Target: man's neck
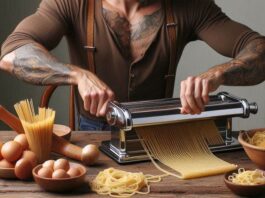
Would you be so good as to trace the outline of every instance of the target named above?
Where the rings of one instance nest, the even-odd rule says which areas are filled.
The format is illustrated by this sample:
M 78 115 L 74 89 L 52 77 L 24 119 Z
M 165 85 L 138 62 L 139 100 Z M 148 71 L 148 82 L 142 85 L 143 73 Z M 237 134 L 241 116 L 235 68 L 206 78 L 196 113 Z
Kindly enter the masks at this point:
M 157 0 L 105 0 L 105 2 L 106 2 L 111 5 L 111 6 L 116 8 L 126 16 L 129 18 L 134 15 L 137 11 L 146 6 L 148 6 L 149 3 L 153 2 L 157 2 Z

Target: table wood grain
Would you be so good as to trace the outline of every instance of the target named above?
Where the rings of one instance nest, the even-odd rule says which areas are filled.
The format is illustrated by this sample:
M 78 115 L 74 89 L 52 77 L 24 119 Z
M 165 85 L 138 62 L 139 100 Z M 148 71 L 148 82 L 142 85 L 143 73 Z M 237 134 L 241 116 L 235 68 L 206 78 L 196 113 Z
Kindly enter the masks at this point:
M 21 197 L 25 198 L 29 198 L 33 197 L 40 198 L 69 197 L 90 197 L 92 198 L 101 197 L 89 190 L 89 183 L 97 174 L 101 170 L 111 167 L 122 169 L 128 171 L 137 172 L 141 171 L 147 174 L 158 175 L 162 173 L 154 167 L 151 162 L 147 162 L 124 165 L 120 165 L 101 153 L 100 159 L 95 166 L 87 167 L 88 172 L 86 178 L 87 183 L 83 187 L 76 191 L 65 194 L 57 194 L 45 192 L 35 183 L 33 181 L 27 182 L 16 180 L 4 180 L 0 179 L 0 197 L 8 198 L 12 197 L 19 198 Z M 219 174 L 218 176 L 214 176 L 189 180 L 181 180 L 170 176 L 163 179 L 163 181 L 159 183 L 153 183 L 151 186 L 151 193 L 147 196 L 143 197 L 151 197 L 158 198 L 163 197 L 167 198 L 180 197 L 194 198 L 192 197 L 203 198 L 225 198 L 238 197 L 231 193 L 226 187 L 223 180 L 224 176 Z M 80 146 L 84 146 L 91 143 L 99 145 L 102 140 L 106 140 L 110 138 L 110 134 L 102 132 L 98 133 L 84 132 L 73 132 L 72 135 L 71 142 Z M 255 168 L 255 165 L 248 159 L 243 150 L 238 151 L 228 152 L 216 154 L 217 156 L 231 163 L 237 164 L 241 167 L 248 168 Z M 0 131 L 0 141 L 5 142 L 15 137 L 15 133 L 11 131 Z M 133 197 L 142 197 L 144 196 L 137 195 Z M 57 155 L 52 157 L 56 159 Z

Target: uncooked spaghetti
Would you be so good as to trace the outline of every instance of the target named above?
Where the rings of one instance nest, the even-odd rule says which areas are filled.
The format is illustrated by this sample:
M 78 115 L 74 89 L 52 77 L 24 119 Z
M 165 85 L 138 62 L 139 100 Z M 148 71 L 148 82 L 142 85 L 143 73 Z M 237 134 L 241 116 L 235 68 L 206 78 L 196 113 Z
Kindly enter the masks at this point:
M 147 126 L 135 129 L 140 139 L 145 150 L 153 163 L 157 168 L 165 173 L 179 178 L 186 179 L 214 175 L 224 173 L 236 169 L 237 166 L 224 161 L 216 157 L 209 149 L 208 144 L 213 145 L 223 144 L 223 140 L 213 121 L 197 121 L 199 122 L 182 123 L 154 126 Z
M 108 168 L 103 171 L 101 171 L 91 183 L 91 187 L 94 192 L 96 192 L 101 195 L 108 195 L 112 197 L 126 198 L 129 197 L 133 196 L 135 194 L 148 194 L 150 191 L 150 187 L 149 183 L 154 182 L 160 182 L 162 178 L 164 175 L 159 176 L 145 175 L 141 172 L 137 173 L 128 172 L 112 168 Z M 146 190 L 142 191 L 143 188 L 146 188 Z
M 33 102 L 28 100 L 24 100 L 14 105 L 16 111 L 20 119 L 26 135 L 29 145 L 30 149 L 35 153 L 38 159 L 39 163 L 41 163 L 49 158 L 51 150 L 53 126 L 55 117 L 55 111 L 49 108 L 48 109 L 44 108 L 40 108 L 38 109 L 38 113 L 36 116 L 34 109 Z
M 265 184 L 265 179 L 264 172 L 260 170 L 256 169 L 257 170 L 245 170 L 244 168 L 240 168 L 239 170 L 238 168 L 238 173 L 234 173 L 228 177 L 228 180 L 236 184 L 245 185 L 256 185 Z

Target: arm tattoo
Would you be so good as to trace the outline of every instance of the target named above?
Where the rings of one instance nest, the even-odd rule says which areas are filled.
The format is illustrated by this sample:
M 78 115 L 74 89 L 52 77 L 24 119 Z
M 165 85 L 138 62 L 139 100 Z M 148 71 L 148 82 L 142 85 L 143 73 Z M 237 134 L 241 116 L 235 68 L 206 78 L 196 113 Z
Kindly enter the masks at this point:
M 231 61 L 230 66 L 224 73 L 224 84 L 229 85 L 253 85 L 258 84 L 264 81 L 265 79 L 265 39 L 257 39 L 248 44 L 238 55 L 235 59 Z
M 212 68 L 205 73 L 199 75 L 204 78 L 207 77 L 211 79 L 212 77 L 221 76 L 221 80 L 223 85 L 234 86 L 242 86 L 255 85 L 260 83 L 265 80 L 265 39 L 263 38 L 254 40 L 247 45 L 236 57 L 236 58 L 229 62 L 221 65 L 216 66 Z
M 17 78 L 37 85 L 64 84 L 71 84 L 71 80 L 70 75 L 73 70 L 73 66 L 63 64 L 59 62 L 46 50 L 42 47 L 36 44 L 28 44 L 21 47 L 14 51 L 15 57 L 13 61 L 13 68 L 12 72 Z

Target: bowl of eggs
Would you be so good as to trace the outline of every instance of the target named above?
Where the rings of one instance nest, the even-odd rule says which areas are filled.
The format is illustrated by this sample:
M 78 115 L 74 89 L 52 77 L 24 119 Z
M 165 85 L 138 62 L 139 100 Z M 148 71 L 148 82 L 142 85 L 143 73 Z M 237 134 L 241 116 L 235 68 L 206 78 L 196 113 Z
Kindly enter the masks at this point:
M 240 196 L 252 197 L 260 195 L 265 194 L 265 176 L 264 171 L 256 169 L 256 170 L 245 169 L 243 168 L 239 168 L 239 169 L 226 173 L 225 176 L 224 181 L 227 187 L 234 193 Z
M 241 132 L 239 135 L 238 139 L 241 145 L 243 146 L 244 150 L 253 163 L 254 163 L 260 168 L 264 170 L 265 170 L 265 128 L 260 128 L 262 129 L 255 129 L 247 131 Z
M 85 182 L 85 178 L 87 170 L 84 166 L 77 163 L 72 163 L 62 158 L 55 161 L 53 160 L 49 160 L 40 165 L 36 166 L 32 171 L 35 182 L 46 191 L 55 192 L 66 192 L 78 188 L 84 184 Z
M 28 151 L 29 147 L 25 134 L 20 134 L 15 137 L 13 141 L 9 141 L 3 144 L 1 142 L 0 147 L 0 178 L 7 179 L 16 179 L 27 180 L 32 178 L 32 170 L 37 164 L 37 158 L 35 154 L 31 151 L 29 149 Z

